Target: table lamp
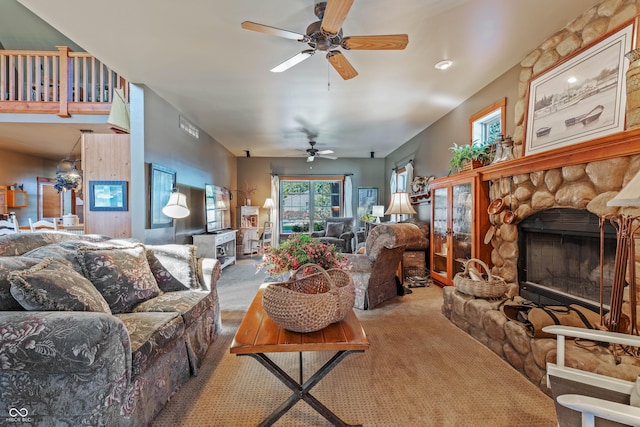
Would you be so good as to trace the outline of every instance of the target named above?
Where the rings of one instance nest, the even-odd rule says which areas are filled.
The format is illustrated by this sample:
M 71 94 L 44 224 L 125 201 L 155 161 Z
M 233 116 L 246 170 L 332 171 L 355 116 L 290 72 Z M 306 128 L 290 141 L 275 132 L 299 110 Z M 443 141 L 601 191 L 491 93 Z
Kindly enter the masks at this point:
M 380 217 L 384 216 L 384 206 L 382 205 L 376 205 L 372 206 L 372 215 L 376 217 L 376 223 L 380 223 Z
M 408 192 L 396 192 L 392 194 L 392 198 L 389 207 L 385 213 L 385 215 L 393 214 L 400 215 L 402 220 L 402 215 L 407 214 L 416 214 L 416 212 L 413 208 L 410 201 Z

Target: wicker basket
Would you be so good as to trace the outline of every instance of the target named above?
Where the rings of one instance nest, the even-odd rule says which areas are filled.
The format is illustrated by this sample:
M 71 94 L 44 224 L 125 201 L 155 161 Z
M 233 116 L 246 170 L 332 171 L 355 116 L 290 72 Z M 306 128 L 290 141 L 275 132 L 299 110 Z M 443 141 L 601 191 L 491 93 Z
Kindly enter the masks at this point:
M 340 321 L 347 315 L 353 306 L 355 299 L 355 291 L 351 277 L 347 272 L 335 269 L 325 270 L 321 267 L 314 264 L 306 264 L 295 270 L 289 281 L 271 283 L 264 289 L 262 299 L 264 310 L 275 323 L 288 330 L 305 333 L 321 330 L 332 323 Z M 298 279 L 298 273 L 309 267 L 315 267 L 319 272 Z
M 478 259 L 472 258 L 465 262 L 465 267 L 464 272 L 455 275 L 453 281 L 456 288 L 461 292 L 468 295 L 485 298 L 495 298 L 502 297 L 507 290 L 508 286 L 502 278 L 492 275 L 490 270 L 484 262 Z M 488 278 L 481 280 L 473 280 L 469 275 L 469 266 L 473 263 L 478 263 L 485 271 Z

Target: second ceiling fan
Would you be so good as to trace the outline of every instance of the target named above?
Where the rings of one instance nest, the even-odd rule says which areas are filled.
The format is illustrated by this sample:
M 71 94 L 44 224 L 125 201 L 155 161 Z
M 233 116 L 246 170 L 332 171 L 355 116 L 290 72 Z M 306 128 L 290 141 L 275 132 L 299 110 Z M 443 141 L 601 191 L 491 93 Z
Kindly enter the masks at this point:
M 349 50 L 400 50 L 405 48 L 408 43 L 408 34 L 360 36 L 343 37 L 342 25 L 352 5 L 355 0 L 328 0 L 330 1 L 317 3 L 314 8 L 314 12 L 319 20 L 307 26 L 306 35 L 253 22 L 246 21 L 241 24 L 242 28 L 295 40 L 309 45 L 312 49 L 306 49 L 273 68 L 271 72 L 282 72 L 309 58 L 318 50 L 327 52 L 326 57 L 337 72 L 346 80 L 356 77 L 359 74 L 338 48 Z
M 337 160 L 337 156 L 329 155 L 334 153 L 334 151 L 329 149 L 325 150 L 319 150 L 315 148 L 316 142 L 312 139 L 308 141 L 312 148 L 306 149 L 307 155 L 307 162 L 313 162 L 316 157 L 324 158 L 333 160 Z

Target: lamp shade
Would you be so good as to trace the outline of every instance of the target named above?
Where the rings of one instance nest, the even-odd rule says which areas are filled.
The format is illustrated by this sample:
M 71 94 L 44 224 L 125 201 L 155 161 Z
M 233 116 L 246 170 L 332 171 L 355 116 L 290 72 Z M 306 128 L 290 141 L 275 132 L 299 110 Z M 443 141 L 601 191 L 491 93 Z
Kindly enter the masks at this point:
M 111 108 L 107 123 L 113 125 L 112 129 L 118 133 L 130 133 L 130 117 L 125 98 L 124 89 L 120 88 L 116 88 L 114 91 Z
M 171 194 L 169 199 L 166 205 L 162 209 L 163 214 L 171 218 L 176 219 L 185 218 L 190 214 L 190 210 L 187 206 L 186 199 L 186 195 L 175 190 Z
M 272 199 L 271 198 L 267 198 L 264 203 L 263 208 L 267 209 L 271 209 L 274 207 L 274 203 Z
M 385 213 L 386 215 L 393 214 L 416 214 L 416 212 L 411 205 L 408 192 L 396 192 L 392 194 L 391 201 L 389 207 Z
M 640 172 L 638 172 L 631 181 L 628 182 L 616 196 L 607 203 L 607 206 L 622 207 L 629 207 L 631 206 L 636 207 L 640 206 Z

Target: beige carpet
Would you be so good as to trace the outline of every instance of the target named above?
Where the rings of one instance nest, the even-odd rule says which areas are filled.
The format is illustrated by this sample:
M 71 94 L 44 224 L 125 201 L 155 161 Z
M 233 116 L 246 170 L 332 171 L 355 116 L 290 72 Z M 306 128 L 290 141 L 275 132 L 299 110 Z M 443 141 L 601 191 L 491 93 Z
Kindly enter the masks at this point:
M 359 423 L 370 426 L 557 426 L 552 400 L 496 355 L 449 322 L 440 312 L 442 300 L 440 287 L 433 286 L 425 288 L 414 288 L 412 294 L 391 300 L 371 311 L 356 311 L 371 342 L 370 351 L 350 355 L 332 371 L 312 390 L 312 394 L 348 423 Z M 229 354 L 229 346 L 246 308 L 259 284 L 261 276 L 253 276 L 253 261 L 247 259 L 224 271 L 219 287 L 222 310 L 223 331 L 210 349 L 200 373 L 181 388 L 155 420 L 153 426 L 255 426 L 291 395 L 286 387 L 255 360 Z M 301 400 L 274 425 L 279 426 L 327 426 L 331 424 Z M 330 353 L 304 353 L 305 379 L 330 357 Z M 298 378 L 297 354 L 277 354 L 272 356 L 293 378 Z

